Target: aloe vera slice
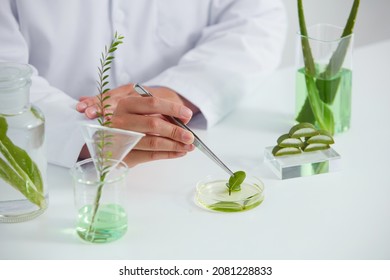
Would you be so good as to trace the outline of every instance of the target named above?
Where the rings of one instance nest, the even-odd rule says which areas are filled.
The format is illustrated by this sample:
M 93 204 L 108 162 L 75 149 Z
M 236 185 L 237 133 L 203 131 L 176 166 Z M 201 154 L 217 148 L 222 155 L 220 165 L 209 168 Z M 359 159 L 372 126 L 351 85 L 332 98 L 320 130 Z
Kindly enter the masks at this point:
M 292 127 L 289 132 L 289 136 L 292 138 L 309 137 L 311 137 L 318 134 L 318 132 L 314 125 L 310 123 L 301 123 Z
M 314 144 L 309 144 L 303 148 L 303 151 L 306 152 L 310 152 L 314 151 L 323 150 L 330 148 L 331 147 L 327 144 L 319 143 L 312 143 Z
M 285 147 L 275 146 L 272 151 L 272 154 L 275 156 L 282 156 L 287 155 L 300 154 L 301 152 L 301 150 L 297 147 Z
M 310 144 L 317 143 L 325 144 L 329 145 L 334 143 L 334 140 L 331 134 L 327 131 L 323 130 L 319 130 L 318 133 L 320 134 L 316 135 L 315 135 L 307 139 L 306 143 Z
M 277 140 L 277 142 L 278 146 L 283 147 L 302 147 L 304 144 L 300 138 L 291 138 L 289 134 L 282 134 Z

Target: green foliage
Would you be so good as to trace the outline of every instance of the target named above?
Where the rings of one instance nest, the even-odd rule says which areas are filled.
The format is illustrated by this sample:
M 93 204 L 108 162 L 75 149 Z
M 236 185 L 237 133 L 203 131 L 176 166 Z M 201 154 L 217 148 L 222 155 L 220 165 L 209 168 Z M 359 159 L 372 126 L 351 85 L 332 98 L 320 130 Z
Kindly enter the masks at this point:
M 228 189 L 230 196 L 232 191 L 240 191 L 242 182 L 244 181 L 246 177 L 246 173 L 243 171 L 237 171 L 229 178 L 229 182 L 226 185 Z
M 105 46 L 104 50 L 101 54 L 100 62 L 100 66 L 98 68 L 98 76 L 97 85 L 99 93 L 98 96 L 99 103 L 98 104 L 99 109 L 98 112 L 99 119 L 98 117 L 99 124 L 106 127 L 110 127 L 112 123 L 111 123 L 110 119 L 113 114 L 106 111 L 112 106 L 106 102 L 111 98 L 107 91 L 110 91 L 109 84 L 109 71 L 111 68 L 111 64 L 115 58 L 113 54 L 117 49 L 118 46 L 123 43 L 124 37 L 115 32 L 114 37 L 111 42 L 109 46 Z M 102 182 L 109 171 L 110 166 L 107 166 L 107 161 L 111 158 L 112 154 L 110 147 L 112 143 L 110 139 L 112 135 L 103 130 L 97 133 L 95 141 L 97 142 L 98 154 L 98 170 Z
M 104 50 L 101 54 L 100 65 L 98 68 L 98 74 L 97 87 L 99 92 L 98 97 L 98 108 L 99 106 L 98 115 L 98 120 L 100 125 L 106 127 L 110 127 L 112 123 L 111 123 L 110 119 L 113 114 L 106 111 L 112 106 L 106 103 L 110 97 L 107 91 L 110 91 L 109 84 L 109 71 L 111 68 L 111 64 L 115 58 L 113 55 L 119 45 L 123 43 L 124 37 L 116 32 L 109 46 L 105 46 Z M 110 148 L 113 144 L 110 139 L 114 136 L 105 130 L 101 130 L 96 133 L 94 141 L 97 143 L 97 169 L 99 176 L 100 182 L 95 199 L 91 222 L 88 231 L 91 233 L 98 209 L 100 205 L 100 201 L 104 185 L 104 181 L 111 168 L 109 162 L 112 156 L 112 152 Z
M 360 0 L 354 0 L 346 25 L 341 36 L 346 40 L 341 40 L 326 67 L 325 71 L 318 73 L 316 67 L 310 47 L 303 8 L 302 0 L 297 0 L 298 8 L 298 15 L 301 38 L 302 49 L 305 68 L 305 77 L 308 95 L 301 110 L 296 119 L 299 122 L 306 122 L 313 123 L 317 120 L 319 127 L 328 131 L 333 135 L 334 133 L 334 119 L 333 114 L 328 105 L 332 104 L 338 89 L 340 82 L 340 78 L 335 78 L 335 75 L 341 70 L 350 42 L 351 37 L 347 38 L 352 34 L 360 2 Z
M 26 151 L 17 146 L 7 137 L 8 125 L 4 117 L 0 117 L 0 151 L 4 158 L 0 158 L 0 177 L 6 182 L 20 192 L 31 202 L 42 208 L 46 207 L 46 203 L 43 191 L 43 180 L 39 169 L 35 162 L 29 156 Z
M 111 124 L 110 118 L 112 115 L 112 113 L 107 113 L 107 109 L 111 107 L 111 105 L 105 102 L 111 97 L 106 93 L 111 89 L 108 87 L 109 83 L 109 74 L 106 73 L 111 69 L 111 64 L 115 58 L 113 55 L 117 49 L 118 45 L 122 44 L 124 38 L 122 35 L 118 35 L 116 31 L 109 47 L 105 46 L 104 50 L 101 54 L 100 62 L 100 66 L 98 68 L 98 78 L 97 85 L 99 93 L 98 98 L 99 102 L 98 107 L 99 105 L 99 117 L 98 122 L 99 120 L 100 125 L 109 127 Z

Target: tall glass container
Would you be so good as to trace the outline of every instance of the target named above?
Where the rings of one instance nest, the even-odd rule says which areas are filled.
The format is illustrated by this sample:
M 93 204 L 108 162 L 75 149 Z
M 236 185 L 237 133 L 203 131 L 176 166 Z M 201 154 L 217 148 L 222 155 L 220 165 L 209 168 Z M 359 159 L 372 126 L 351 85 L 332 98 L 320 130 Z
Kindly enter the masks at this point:
M 8 62 L 0 62 L 0 222 L 20 222 L 32 219 L 38 216 L 44 212 L 48 205 L 48 196 L 46 180 L 46 172 L 47 164 L 45 146 L 45 120 L 41 111 L 36 107 L 30 104 L 29 98 L 32 70 L 28 65 Z
M 296 120 L 299 122 L 307 122 L 316 125 L 318 128 L 326 130 L 333 134 L 338 134 L 346 131 L 350 128 L 352 89 L 352 62 L 353 34 L 342 37 L 343 29 L 339 27 L 327 24 L 318 24 L 308 28 L 308 37 L 297 33 L 297 61 L 296 84 Z M 313 64 L 310 64 L 311 59 Z

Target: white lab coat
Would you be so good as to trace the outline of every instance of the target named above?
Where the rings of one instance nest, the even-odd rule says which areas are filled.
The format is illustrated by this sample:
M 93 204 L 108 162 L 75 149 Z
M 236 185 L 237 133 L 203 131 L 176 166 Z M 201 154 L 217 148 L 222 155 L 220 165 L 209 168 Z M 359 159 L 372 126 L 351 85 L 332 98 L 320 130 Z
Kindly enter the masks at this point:
M 171 88 L 199 107 L 208 126 L 214 125 L 233 109 L 243 94 L 250 92 L 259 79 L 278 65 L 283 47 L 286 30 L 285 8 L 280 0 L 34 0 L 0 0 L 0 60 L 28 63 L 35 68 L 31 92 L 31 101 L 41 109 L 46 117 L 46 136 L 49 162 L 69 167 L 75 162 L 83 143 L 78 123 L 86 120 L 83 114 L 78 113 L 75 108 L 78 98 L 83 95 L 96 95 L 97 68 L 100 55 L 105 45 L 109 44 L 115 31 L 124 36 L 124 44 L 118 48 L 111 74 L 111 88 L 130 82 L 138 82 L 146 85 L 165 86 Z

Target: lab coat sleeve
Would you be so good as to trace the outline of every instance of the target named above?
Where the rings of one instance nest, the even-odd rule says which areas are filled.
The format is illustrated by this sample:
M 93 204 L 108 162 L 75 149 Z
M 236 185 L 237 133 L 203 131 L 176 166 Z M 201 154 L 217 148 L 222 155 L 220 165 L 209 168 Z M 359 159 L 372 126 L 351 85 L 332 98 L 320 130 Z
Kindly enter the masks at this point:
M 76 101 L 61 91 L 53 87 L 43 78 L 39 76 L 35 68 L 31 65 L 33 69 L 32 83 L 30 91 L 30 99 L 31 103 L 39 108 L 45 116 L 45 139 L 48 161 L 47 162 L 67 167 L 71 167 L 77 160 L 80 150 L 84 143 L 82 136 L 79 130 L 79 123 L 84 121 L 84 116 L 75 110 Z M 19 25 L 14 13 L 12 5 L 13 1 L 3 0 L 0 3 L 0 61 L 9 61 L 29 64 L 29 54 L 28 47 L 22 35 L 19 31 Z
M 287 28 L 285 9 L 281 1 L 277 0 L 268 1 L 260 0 L 243 0 L 239 1 L 213 1 L 210 17 L 211 24 L 204 29 L 195 47 L 184 55 L 177 65 L 168 69 L 152 79 L 145 84 L 169 87 L 177 92 L 199 108 L 209 127 L 215 124 L 233 110 L 243 96 L 254 91 L 264 77 L 277 67 L 280 61 L 285 39 Z M 267 97 L 264 93 L 264 103 Z

